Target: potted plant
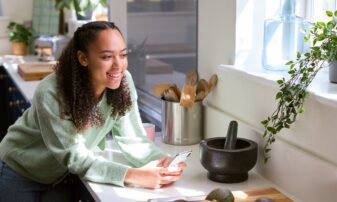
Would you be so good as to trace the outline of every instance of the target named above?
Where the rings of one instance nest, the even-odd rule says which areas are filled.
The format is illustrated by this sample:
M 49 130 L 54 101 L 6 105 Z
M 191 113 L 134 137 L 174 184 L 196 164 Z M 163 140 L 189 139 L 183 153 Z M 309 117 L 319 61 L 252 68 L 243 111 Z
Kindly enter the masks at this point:
M 92 17 L 93 12 L 95 8 L 99 5 L 102 5 L 103 7 L 107 7 L 107 0 L 61 0 L 55 0 L 56 2 L 55 7 L 56 5 L 56 8 L 62 12 L 63 12 L 63 9 L 69 9 L 74 8 L 77 16 L 78 21 L 79 20 L 90 20 Z
M 303 104 L 308 95 L 307 88 L 320 70 L 330 64 L 334 64 L 337 59 L 337 11 L 332 12 L 326 10 L 326 14 L 330 20 L 326 23 L 322 22 L 316 22 L 312 25 L 308 36 L 305 36 L 305 41 L 309 41 L 312 42 L 310 49 L 310 51 L 303 54 L 297 53 L 297 59 L 293 61 L 289 61 L 286 65 L 290 66 L 288 73 L 291 78 L 287 80 L 284 78 L 278 80 L 279 90 L 276 95 L 277 107 L 275 111 L 266 119 L 261 121 L 261 123 L 264 127 L 264 131 L 263 136 L 266 142 L 264 146 L 264 159 L 266 163 L 270 157 L 269 153 L 271 149 L 271 145 L 275 140 L 277 134 L 284 128 L 289 128 L 296 120 L 298 114 L 304 112 Z M 331 67 L 330 69 L 337 71 L 337 66 Z
M 24 55 L 27 53 L 27 49 L 31 41 L 33 34 L 33 32 L 31 28 L 29 28 L 22 24 L 11 21 L 8 25 L 7 28 L 9 32 L 9 39 L 12 43 L 12 51 L 14 55 Z

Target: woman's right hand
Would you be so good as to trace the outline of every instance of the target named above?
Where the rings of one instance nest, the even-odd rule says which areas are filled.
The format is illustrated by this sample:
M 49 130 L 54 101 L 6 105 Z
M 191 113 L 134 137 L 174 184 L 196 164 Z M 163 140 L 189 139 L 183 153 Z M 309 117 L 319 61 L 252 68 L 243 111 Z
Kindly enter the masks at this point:
M 169 171 L 164 167 L 159 167 L 157 166 L 157 162 L 150 162 L 150 163 L 140 168 L 129 168 L 127 171 L 125 178 L 125 183 L 146 188 L 155 189 L 163 187 L 165 185 L 172 183 L 177 180 L 181 177 L 181 173 L 180 175 L 169 175 Z

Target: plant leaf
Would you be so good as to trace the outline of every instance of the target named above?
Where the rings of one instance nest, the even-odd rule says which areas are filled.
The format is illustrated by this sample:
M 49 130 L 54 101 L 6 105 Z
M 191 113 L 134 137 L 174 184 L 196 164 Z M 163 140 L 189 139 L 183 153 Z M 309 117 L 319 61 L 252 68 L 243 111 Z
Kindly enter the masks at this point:
M 330 11 L 328 10 L 327 9 L 326 14 L 328 17 L 332 17 L 333 15 L 334 14 Z

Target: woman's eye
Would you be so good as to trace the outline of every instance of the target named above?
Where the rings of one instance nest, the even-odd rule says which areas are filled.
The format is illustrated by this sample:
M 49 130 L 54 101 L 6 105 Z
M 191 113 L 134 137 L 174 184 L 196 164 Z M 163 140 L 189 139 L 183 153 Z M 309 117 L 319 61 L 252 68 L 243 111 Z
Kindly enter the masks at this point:
M 126 58 L 128 54 L 123 54 L 122 53 L 121 58 Z
M 102 56 L 103 61 L 104 60 L 107 60 L 113 57 L 109 55 L 105 55 L 107 56 Z

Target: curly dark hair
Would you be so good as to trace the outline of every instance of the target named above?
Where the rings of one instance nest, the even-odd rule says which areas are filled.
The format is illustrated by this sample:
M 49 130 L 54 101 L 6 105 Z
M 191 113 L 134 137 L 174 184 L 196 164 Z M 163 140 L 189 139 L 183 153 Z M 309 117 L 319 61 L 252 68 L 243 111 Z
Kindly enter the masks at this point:
M 57 84 L 57 93 L 60 109 L 61 118 L 69 116 L 76 129 L 79 131 L 84 131 L 89 126 L 96 126 L 100 127 L 105 123 L 103 117 L 99 110 L 95 96 L 94 90 L 90 82 L 89 71 L 81 65 L 77 58 L 77 52 L 81 51 L 88 54 L 87 48 L 91 43 L 96 40 L 98 33 L 107 29 L 114 29 L 120 31 L 118 27 L 113 22 L 99 21 L 94 21 L 83 25 L 77 29 L 69 43 L 65 48 L 60 56 L 57 64 L 55 68 Z M 124 76 L 118 89 L 105 89 L 107 104 L 112 106 L 111 114 L 112 118 L 118 115 L 123 116 L 131 107 L 132 103 L 128 86 L 128 82 Z

